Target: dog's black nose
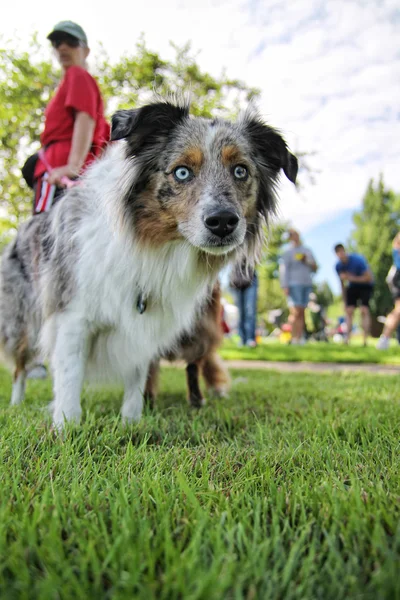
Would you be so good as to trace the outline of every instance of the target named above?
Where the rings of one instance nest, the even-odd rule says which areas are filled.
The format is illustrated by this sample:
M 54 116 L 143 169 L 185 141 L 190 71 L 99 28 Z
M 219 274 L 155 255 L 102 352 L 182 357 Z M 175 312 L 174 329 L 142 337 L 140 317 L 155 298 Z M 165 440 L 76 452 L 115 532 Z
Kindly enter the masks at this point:
M 231 211 L 227 210 L 221 210 L 205 217 L 204 222 L 205 226 L 214 234 L 221 238 L 222 238 L 232 233 L 236 228 L 239 222 L 239 218 L 237 214 Z

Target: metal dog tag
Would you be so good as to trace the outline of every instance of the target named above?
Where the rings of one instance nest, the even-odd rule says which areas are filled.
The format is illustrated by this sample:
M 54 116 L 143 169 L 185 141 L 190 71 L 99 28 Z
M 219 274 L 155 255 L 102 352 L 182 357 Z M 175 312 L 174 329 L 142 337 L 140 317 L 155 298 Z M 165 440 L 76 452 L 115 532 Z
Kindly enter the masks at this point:
M 142 292 L 140 292 L 137 299 L 136 307 L 139 314 L 143 314 L 145 311 L 147 307 L 147 301 Z

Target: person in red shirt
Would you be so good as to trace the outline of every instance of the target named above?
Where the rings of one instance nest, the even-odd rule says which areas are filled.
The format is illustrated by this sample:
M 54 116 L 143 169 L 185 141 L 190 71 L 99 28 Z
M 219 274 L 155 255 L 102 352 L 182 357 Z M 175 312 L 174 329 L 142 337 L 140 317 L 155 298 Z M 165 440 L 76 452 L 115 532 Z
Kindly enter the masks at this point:
M 110 127 L 105 119 L 103 102 L 99 88 L 95 80 L 87 71 L 86 59 L 90 51 L 88 45 L 87 37 L 83 29 L 76 22 L 64 21 L 57 24 L 48 36 L 63 70 L 63 77 L 57 90 L 46 109 L 44 130 L 40 139 L 42 147 L 33 174 L 35 195 L 34 204 L 34 215 L 47 211 L 62 194 L 67 181 L 78 177 L 89 164 L 102 152 L 110 137 Z M 28 378 L 42 378 L 47 376 L 47 368 L 39 361 L 29 372 Z
M 104 116 L 103 102 L 97 82 L 87 71 L 86 60 L 90 50 L 85 32 L 79 25 L 71 21 L 64 21 L 57 24 L 48 36 L 63 70 L 63 77 L 55 94 L 45 110 L 45 124 L 41 139 L 42 148 L 34 171 L 35 205 L 34 212 L 38 213 L 48 210 L 65 187 L 66 180 L 77 178 L 83 171 L 102 151 L 109 140 L 110 128 Z

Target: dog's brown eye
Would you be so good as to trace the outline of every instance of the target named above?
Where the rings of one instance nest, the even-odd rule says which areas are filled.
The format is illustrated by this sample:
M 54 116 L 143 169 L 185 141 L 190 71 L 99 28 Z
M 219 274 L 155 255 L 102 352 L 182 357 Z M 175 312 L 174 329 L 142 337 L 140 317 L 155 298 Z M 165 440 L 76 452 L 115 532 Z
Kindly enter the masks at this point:
M 173 173 L 175 178 L 178 182 L 186 182 L 193 178 L 193 172 L 187 167 L 183 166 L 179 166 L 174 169 Z
M 246 180 L 248 176 L 248 172 L 247 168 L 242 165 L 236 165 L 233 170 L 233 174 L 236 179 L 243 180 L 241 181 Z

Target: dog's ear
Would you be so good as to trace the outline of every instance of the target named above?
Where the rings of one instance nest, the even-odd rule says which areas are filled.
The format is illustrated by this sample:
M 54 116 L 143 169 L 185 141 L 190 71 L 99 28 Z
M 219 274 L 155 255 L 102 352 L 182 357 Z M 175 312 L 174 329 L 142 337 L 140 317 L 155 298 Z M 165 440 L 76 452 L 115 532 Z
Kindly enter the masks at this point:
M 266 125 L 256 118 L 251 118 L 245 121 L 245 127 L 256 155 L 264 167 L 269 167 L 274 171 L 279 172 L 282 168 L 287 178 L 295 184 L 298 171 L 298 162 L 296 157 L 288 150 L 286 142 L 278 131 Z
M 178 124 L 188 117 L 189 111 L 188 106 L 178 106 L 169 102 L 160 102 L 147 105 L 135 110 L 120 110 L 112 116 L 111 141 L 123 139 L 127 139 L 132 154 L 137 154 L 145 147 L 165 139 Z
M 111 133 L 110 140 L 113 141 L 122 139 L 126 138 L 130 134 L 138 111 L 136 110 L 119 110 L 112 116 L 111 129 Z

